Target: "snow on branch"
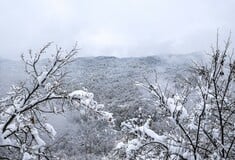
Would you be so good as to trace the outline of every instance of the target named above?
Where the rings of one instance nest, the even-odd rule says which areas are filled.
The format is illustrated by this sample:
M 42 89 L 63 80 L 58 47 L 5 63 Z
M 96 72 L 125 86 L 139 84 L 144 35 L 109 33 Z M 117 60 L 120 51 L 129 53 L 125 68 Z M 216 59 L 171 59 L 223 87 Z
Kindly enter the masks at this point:
M 82 90 L 72 91 L 67 91 L 65 78 L 66 78 L 67 73 L 64 67 L 73 61 L 78 50 L 76 45 L 68 52 L 57 47 L 54 55 L 50 59 L 42 60 L 41 58 L 53 44 L 49 43 L 38 52 L 34 53 L 30 50 L 28 55 L 22 55 L 22 59 L 25 64 L 25 70 L 28 75 L 27 81 L 21 83 L 17 86 L 12 86 L 10 92 L 6 94 L 6 97 L 0 99 L 0 147 L 5 146 L 6 150 L 14 148 L 18 150 L 18 154 L 15 156 L 24 160 L 31 159 L 39 159 L 44 158 L 48 159 L 52 158 L 47 153 L 46 149 L 47 144 L 45 140 L 43 139 L 45 134 L 53 140 L 56 135 L 56 131 L 51 124 L 47 123 L 44 115 L 47 113 L 56 114 L 64 112 L 69 105 L 76 109 L 79 107 L 84 107 L 89 108 L 91 112 L 95 112 L 102 118 L 113 121 L 111 113 L 103 111 L 103 105 L 98 104 L 93 98 L 94 98 L 93 94 Z
M 115 154 L 130 159 L 192 159 L 196 160 L 209 159 L 235 159 L 235 152 L 234 148 L 235 142 L 235 100 L 235 66 L 234 51 L 229 49 L 230 43 L 230 36 L 225 44 L 224 49 L 220 49 L 218 45 L 218 37 L 216 47 L 211 49 L 213 53 L 209 54 L 210 62 L 205 64 L 196 63 L 191 67 L 187 71 L 183 78 L 178 81 L 180 88 L 164 89 L 155 79 L 155 83 L 150 83 L 148 80 L 144 83 L 135 83 L 149 92 L 156 106 L 157 117 L 151 117 L 146 120 L 141 117 L 133 118 L 123 122 L 122 126 L 124 138 L 120 141 L 115 149 Z M 153 118 L 158 120 L 155 124 L 160 122 L 165 126 L 161 126 L 152 130 L 151 122 Z

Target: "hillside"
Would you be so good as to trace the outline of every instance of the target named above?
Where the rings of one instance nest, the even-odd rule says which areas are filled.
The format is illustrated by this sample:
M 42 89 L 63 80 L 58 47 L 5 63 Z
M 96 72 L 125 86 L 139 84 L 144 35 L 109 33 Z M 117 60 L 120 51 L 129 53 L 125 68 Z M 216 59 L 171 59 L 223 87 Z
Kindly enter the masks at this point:
M 85 88 L 90 92 L 94 93 L 96 101 L 105 105 L 106 110 L 111 111 L 114 115 L 116 127 L 114 132 L 105 126 L 108 126 L 99 121 L 87 120 L 87 116 L 73 111 L 60 116 L 54 116 L 48 115 L 49 122 L 54 125 L 58 133 L 58 137 L 60 139 L 62 135 L 64 140 L 55 147 L 59 151 L 75 157 L 86 157 L 87 160 L 87 149 L 83 147 L 85 143 L 90 147 L 88 152 L 93 154 L 88 159 L 99 159 L 102 154 L 105 154 L 113 148 L 114 142 L 119 136 L 120 125 L 124 120 L 135 117 L 139 114 L 140 108 L 144 116 L 157 114 L 152 101 L 149 101 L 150 96 L 134 84 L 137 82 L 145 82 L 145 78 L 151 81 L 155 75 L 155 70 L 161 83 L 171 82 L 177 75 L 182 73 L 186 67 L 192 63 L 191 59 L 201 59 L 201 54 L 190 54 L 186 55 L 171 55 L 131 58 L 101 57 L 81 57 L 76 59 L 67 69 L 69 76 L 65 83 L 68 89 L 78 89 Z M 20 62 L 7 60 L 0 60 L 0 95 L 4 95 L 12 84 L 19 83 L 19 80 L 25 80 L 24 67 Z

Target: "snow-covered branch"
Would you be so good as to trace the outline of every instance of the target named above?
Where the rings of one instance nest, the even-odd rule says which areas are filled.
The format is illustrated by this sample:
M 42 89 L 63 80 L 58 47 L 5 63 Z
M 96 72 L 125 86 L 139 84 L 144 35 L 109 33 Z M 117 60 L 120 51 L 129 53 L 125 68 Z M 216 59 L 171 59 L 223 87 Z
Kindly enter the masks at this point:
M 47 122 L 45 118 L 45 113 L 57 114 L 65 111 L 69 105 L 76 109 L 80 107 L 85 107 L 96 113 L 98 117 L 103 118 L 111 122 L 113 122 L 112 114 L 108 112 L 103 111 L 103 105 L 98 104 L 93 98 L 94 98 L 93 94 L 86 91 L 79 90 L 75 91 L 69 91 L 66 89 L 65 80 L 67 73 L 64 67 L 73 61 L 77 52 L 77 48 L 76 44 L 69 52 L 64 51 L 60 48 L 56 48 L 55 54 L 45 63 L 46 60 L 41 59 L 42 56 L 52 44 L 50 42 L 38 52 L 34 53 L 30 50 L 28 56 L 23 55 L 22 58 L 25 64 L 26 73 L 28 74 L 28 80 L 17 86 L 13 86 L 7 96 L 0 100 L 0 148 L 6 148 L 6 155 L 8 150 L 17 150 L 16 154 L 11 155 L 9 159 L 21 159 L 25 160 L 34 159 L 51 159 L 52 157 L 46 153 L 47 144 L 44 138 L 47 134 L 49 138 L 54 139 L 56 132 L 52 125 Z M 8 154 L 3 157 L 9 156 Z
M 196 160 L 205 159 L 234 159 L 235 152 L 234 148 L 235 138 L 235 114 L 234 109 L 235 105 L 234 101 L 235 97 L 235 60 L 233 56 L 233 51 L 229 53 L 230 40 L 230 36 L 224 47 L 221 51 L 217 45 L 212 51 L 210 63 L 205 65 L 196 64 L 190 68 L 188 74 L 179 82 L 182 87 L 177 89 L 163 91 L 162 86 L 155 81 L 157 83 L 137 83 L 137 85 L 142 87 L 150 93 L 154 99 L 159 117 L 151 117 L 143 120 L 139 117 L 125 121 L 122 125 L 124 132 L 124 138 L 116 147 L 116 154 L 123 150 L 126 159 L 159 159 L 163 158 L 170 159 L 192 159 Z M 154 128 L 150 123 L 153 118 L 161 120 L 167 127 L 162 126 L 163 130 L 151 129 Z

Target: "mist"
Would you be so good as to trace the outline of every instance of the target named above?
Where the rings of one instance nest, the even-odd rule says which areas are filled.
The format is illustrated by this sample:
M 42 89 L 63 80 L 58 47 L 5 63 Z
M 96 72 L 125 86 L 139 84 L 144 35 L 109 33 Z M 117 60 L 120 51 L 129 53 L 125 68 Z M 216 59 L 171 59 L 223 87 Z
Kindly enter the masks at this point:
M 115 1 L 103 0 L 98 1 L 92 0 L 83 1 L 81 0 L 50 0 L 32 1 L 28 0 L 16 1 L 0 1 L 0 20 L 1 18 L 0 41 L 1 45 L 0 52 L 0 57 L 11 59 L 19 59 L 20 54 L 24 53 L 31 49 L 37 50 L 48 42 L 52 42 L 64 48 L 71 48 L 77 41 L 80 49 L 79 56 L 105 56 L 128 57 L 168 54 L 183 54 L 195 52 L 204 52 L 209 50 L 211 45 L 215 42 L 216 33 L 218 28 L 221 36 L 221 41 L 225 40 L 230 32 L 235 30 L 234 17 L 231 13 L 235 10 L 235 0 L 229 0 L 225 1 L 213 0 L 204 1 L 202 0 L 196 1 L 178 0 L 180 1 L 164 0 L 149 0 L 145 1 L 139 0 L 113 0 Z

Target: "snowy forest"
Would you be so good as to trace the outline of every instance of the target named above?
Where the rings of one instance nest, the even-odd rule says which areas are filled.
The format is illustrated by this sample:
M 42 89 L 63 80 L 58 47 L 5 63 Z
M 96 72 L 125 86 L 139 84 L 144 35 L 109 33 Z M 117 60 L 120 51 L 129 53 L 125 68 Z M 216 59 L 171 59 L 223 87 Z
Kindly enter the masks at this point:
M 0 0 L 0 160 L 235 160 L 235 33 L 235 0 L 104 0 Z
M 231 47 L 230 36 L 225 43 L 221 43 L 217 34 L 217 41 L 208 53 L 193 53 L 185 55 L 171 55 L 140 57 L 136 58 L 96 57 L 78 57 L 79 53 L 77 43 L 69 50 L 65 50 L 52 43 L 48 43 L 39 50 L 31 50 L 21 56 L 21 60 L 15 61 L 0 59 L 0 159 L 11 160 L 77 160 L 120 160 L 201 160 L 206 159 L 210 160 L 235 159 L 235 66 L 234 51 Z M 43 58 L 46 54 L 49 58 Z

